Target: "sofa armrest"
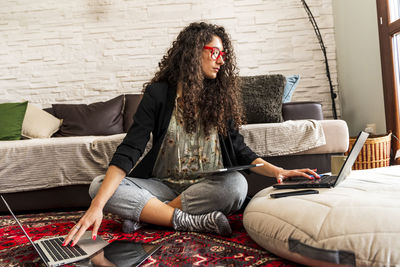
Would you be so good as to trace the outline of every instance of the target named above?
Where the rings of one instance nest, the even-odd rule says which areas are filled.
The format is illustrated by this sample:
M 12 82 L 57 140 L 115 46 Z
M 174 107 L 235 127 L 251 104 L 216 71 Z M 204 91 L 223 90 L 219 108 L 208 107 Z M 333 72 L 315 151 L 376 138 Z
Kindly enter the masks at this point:
M 288 121 L 280 123 L 271 123 L 251 124 L 243 125 L 239 131 L 243 135 L 245 143 L 257 154 L 262 157 L 267 157 L 291 155 L 316 154 L 326 154 L 343 153 L 348 150 L 349 140 L 349 134 L 347 124 L 344 120 L 322 120 L 318 121 L 302 120 Z M 325 142 L 323 142 L 323 135 L 325 138 Z
M 324 132 L 326 143 L 325 145 L 308 150 L 298 153 L 293 155 L 318 154 L 335 154 L 339 153 L 343 154 L 348 150 L 349 146 L 349 132 L 347 124 L 344 120 L 338 120 L 321 120 L 320 122 Z
M 304 102 L 293 102 L 283 103 L 282 108 L 282 115 L 284 120 L 301 120 L 306 119 L 323 120 L 322 104 L 321 106 L 321 104 L 317 102 L 306 101 Z

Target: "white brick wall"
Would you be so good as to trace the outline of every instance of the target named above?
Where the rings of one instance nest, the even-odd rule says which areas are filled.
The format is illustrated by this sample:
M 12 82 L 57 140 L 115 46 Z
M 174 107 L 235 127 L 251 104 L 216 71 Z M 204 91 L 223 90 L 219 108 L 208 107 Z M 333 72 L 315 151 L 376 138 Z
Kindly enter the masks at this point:
M 293 98 L 298 101 L 305 100 L 319 101 L 323 103 L 325 118 L 331 117 L 331 105 L 328 82 L 326 78 L 323 56 L 311 25 L 303 8 L 300 0 L 225 0 L 221 1 L 209 0 L 145 0 L 70 0 L 66 1 L 52 0 L 0 0 L 0 102 L 28 100 L 45 108 L 55 102 L 86 103 L 109 99 L 119 94 L 141 92 L 142 84 L 151 78 L 155 71 L 161 58 L 182 28 L 191 22 L 203 20 L 225 26 L 232 37 L 236 51 L 241 75 L 255 75 L 268 73 L 300 74 L 302 78 Z M 337 87 L 337 76 L 333 18 L 331 0 L 309 0 L 307 1 L 317 20 L 327 48 L 334 86 Z

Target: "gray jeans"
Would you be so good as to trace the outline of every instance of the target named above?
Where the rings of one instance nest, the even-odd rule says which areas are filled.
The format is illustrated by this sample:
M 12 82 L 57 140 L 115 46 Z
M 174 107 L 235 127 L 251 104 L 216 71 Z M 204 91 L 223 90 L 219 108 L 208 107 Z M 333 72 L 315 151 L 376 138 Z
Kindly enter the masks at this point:
M 245 177 L 240 172 L 229 172 L 208 177 L 203 181 L 189 187 L 181 193 L 182 210 L 190 214 L 203 214 L 215 211 L 220 211 L 227 215 L 240 209 L 246 198 L 248 187 Z M 161 201 L 171 201 L 180 194 L 171 189 L 160 180 L 155 178 L 144 179 L 128 177 L 125 177 L 104 208 L 105 211 L 113 213 L 130 220 L 138 221 L 143 208 L 150 199 L 155 197 Z M 93 199 L 96 195 L 104 178 L 104 174 L 95 178 L 90 185 L 89 194 Z

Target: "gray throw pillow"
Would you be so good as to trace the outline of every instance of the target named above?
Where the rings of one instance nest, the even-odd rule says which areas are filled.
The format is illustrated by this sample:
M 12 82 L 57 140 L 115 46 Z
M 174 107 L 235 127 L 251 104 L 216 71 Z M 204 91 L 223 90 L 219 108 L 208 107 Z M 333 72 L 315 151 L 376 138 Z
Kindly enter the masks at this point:
M 75 136 L 98 135 L 109 135 L 122 133 L 124 132 L 123 125 L 124 96 L 122 95 L 105 102 L 98 102 L 87 105 L 85 104 L 53 104 L 52 107 L 54 114 L 56 117 L 63 120 L 60 130 L 54 136 Z
M 283 121 L 282 114 L 282 103 L 283 91 L 285 86 L 286 80 L 285 76 L 278 74 L 274 74 L 270 75 L 262 75 L 256 76 L 240 77 L 241 83 L 241 89 L 243 102 L 243 106 L 246 119 L 248 124 L 257 123 L 274 123 Z

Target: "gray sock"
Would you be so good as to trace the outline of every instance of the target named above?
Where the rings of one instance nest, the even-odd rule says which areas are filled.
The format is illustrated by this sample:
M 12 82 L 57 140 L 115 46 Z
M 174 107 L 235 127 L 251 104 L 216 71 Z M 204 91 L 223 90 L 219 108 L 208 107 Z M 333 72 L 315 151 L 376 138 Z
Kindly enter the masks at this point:
M 122 226 L 122 231 L 125 233 L 132 233 L 136 231 L 142 227 L 144 225 L 140 222 L 138 222 L 130 220 L 124 220 Z
M 173 215 L 172 223 L 175 230 L 180 231 L 208 232 L 215 233 L 226 236 L 231 235 L 232 231 L 230 227 L 229 222 L 225 215 L 222 212 L 216 211 L 210 213 L 199 215 L 195 215 L 189 214 L 178 209 L 175 209 Z

